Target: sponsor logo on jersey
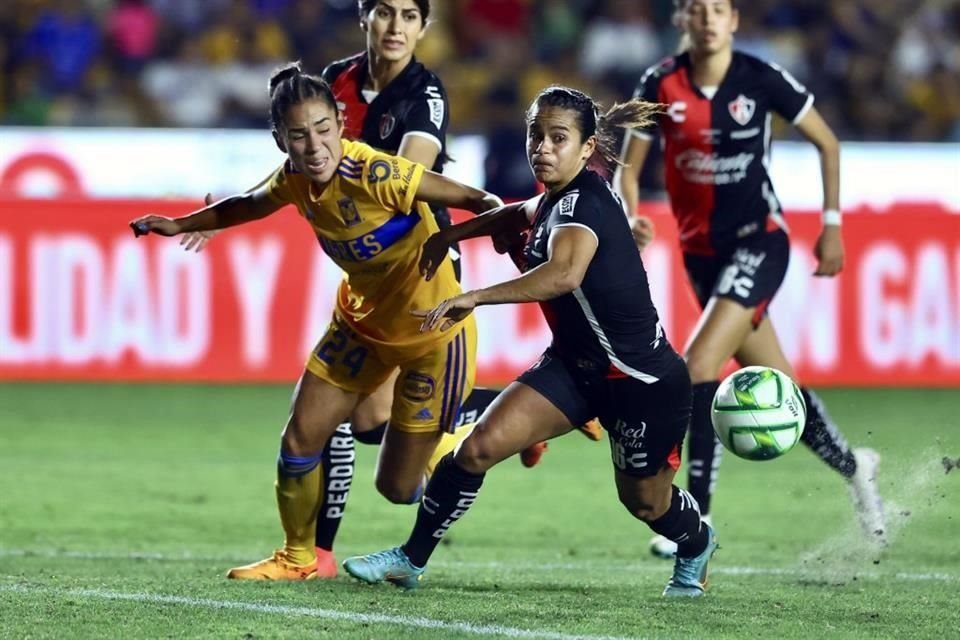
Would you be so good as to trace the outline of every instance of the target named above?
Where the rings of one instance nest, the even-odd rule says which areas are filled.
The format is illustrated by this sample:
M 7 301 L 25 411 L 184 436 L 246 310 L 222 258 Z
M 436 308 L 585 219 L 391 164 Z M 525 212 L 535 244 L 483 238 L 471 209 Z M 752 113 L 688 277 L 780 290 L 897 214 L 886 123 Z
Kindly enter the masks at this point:
M 445 112 L 445 104 L 440 90 L 435 86 L 431 85 L 424 91 L 428 97 L 427 102 L 430 112 L 430 121 L 438 130 L 442 128 Z
M 720 156 L 715 153 L 706 153 L 697 149 L 689 149 L 675 156 L 675 165 L 687 182 L 719 185 L 737 183 L 745 179 L 747 172 L 756 155 L 744 152 L 733 156 Z
M 344 223 L 347 227 L 351 227 L 361 222 L 361 218 L 358 210 L 354 202 L 351 198 L 343 198 L 336 202 L 342 219 Z
M 428 400 L 433 397 L 436 386 L 435 380 L 430 376 L 421 372 L 411 371 L 406 374 L 402 383 L 401 392 L 403 396 L 409 400 L 416 402 L 422 402 Z M 428 418 L 422 418 L 417 414 L 418 419 L 430 419 Z
M 379 128 L 379 134 L 381 139 L 383 140 L 389 137 L 394 130 L 396 123 L 396 118 L 390 113 L 386 113 L 381 118 Z
M 753 118 L 756 108 L 756 102 L 748 98 L 741 93 L 736 99 L 728 103 L 728 109 L 731 116 L 739 125 L 744 126 L 748 124 Z
M 375 161 L 370 164 L 368 176 L 368 182 L 371 184 L 375 184 L 389 177 L 392 173 L 390 163 L 385 160 L 381 159 Z
M 686 121 L 686 114 L 687 104 L 683 101 L 678 101 L 671 103 L 666 112 L 673 122 L 678 123 L 682 123 Z
M 579 191 L 572 191 L 564 196 L 559 203 L 559 214 L 562 216 L 572 217 L 574 213 L 577 201 L 579 197 Z

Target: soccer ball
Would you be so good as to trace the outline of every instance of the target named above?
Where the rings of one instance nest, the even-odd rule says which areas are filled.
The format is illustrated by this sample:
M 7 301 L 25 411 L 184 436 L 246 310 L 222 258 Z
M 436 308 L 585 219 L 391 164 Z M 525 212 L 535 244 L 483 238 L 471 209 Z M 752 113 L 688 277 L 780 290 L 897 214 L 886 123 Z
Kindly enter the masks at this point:
M 806 405 L 800 390 L 790 377 L 773 367 L 751 366 L 737 370 L 721 382 L 712 402 L 711 418 L 715 432 L 725 447 L 737 456 L 751 460 L 769 460 L 779 457 L 795 446 L 803 433 L 806 417 Z

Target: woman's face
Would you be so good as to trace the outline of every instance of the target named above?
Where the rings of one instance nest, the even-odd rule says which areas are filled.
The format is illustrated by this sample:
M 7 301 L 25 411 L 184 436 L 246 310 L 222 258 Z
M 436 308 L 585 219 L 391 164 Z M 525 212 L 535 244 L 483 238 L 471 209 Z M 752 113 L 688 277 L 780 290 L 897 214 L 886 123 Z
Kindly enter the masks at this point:
M 418 41 L 425 33 L 425 21 L 415 1 L 411 0 L 380 0 L 374 8 L 361 19 L 361 25 L 367 34 L 367 45 L 379 58 L 393 62 L 400 61 L 412 57 Z
M 528 117 L 527 130 L 527 151 L 528 161 L 536 179 L 548 188 L 566 185 L 578 174 L 593 153 L 597 141 L 592 136 L 584 142 L 575 110 L 558 107 L 534 105 Z
M 680 13 L 681 28 L 690 36 L 693 51 L 708 54 L 715 53 L 732 47 L 733 35 L 736 31 L 738 26 L 738 14 L 729 0 L 688 0 Z
M 342 157 L 341 137 L 342 133 L 342 121 L 336 111 L 323 98 L 313 98 L 290 106 L 285 115 L 283 129 L 279 134 L 283 139 L 285 150 L 296 169 L 318 184 L 327 184 L 332 180 Z

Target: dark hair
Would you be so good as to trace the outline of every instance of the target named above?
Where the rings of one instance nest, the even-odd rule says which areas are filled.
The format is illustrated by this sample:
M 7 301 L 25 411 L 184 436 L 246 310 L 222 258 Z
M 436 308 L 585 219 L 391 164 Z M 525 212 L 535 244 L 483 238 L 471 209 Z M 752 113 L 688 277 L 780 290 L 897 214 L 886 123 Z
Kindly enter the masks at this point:
M 381 0 L 358 0 L 358 4 L 359 14 L 361 18 L 367 15 L 379 4 Z M 418 8 L 421 15 L 423 24 L 426 24 L 430 11 L 430 0 L 414 0 Z
M 309 99 L 319 98 L 328 104 L 335 114 L 339 113 L 336 100 L 328 83 L 319 77 L 303 72 L 299 60 L 287 64 L 275 70 L 271 76 L 268 84 L 270 99 L 270 118 L 272 127 L 277 131 L 283 124 L 285 115 L 291 106 L 305 101 Z
M 604 168 L 610 169 L 620 164 L 615 147 L 617 139 L 616 128 L 630 129 L 646 127 L 652 124 L 655 116 L 663 111 L 663 105 L 647 102 L 636 98 L 624 103 L 617 103 L 604 113 L 601 113 L 601 106 L 588 95 L 576 89 L 554 85 L 545 89 L 536 97 L 526 113 L 526 120 L 529 127 L 535 108 L 552 107 L 575 111 L 575 121 L 584 141 L 595 135 L 597 142 L 595 154 L 596 158 Z

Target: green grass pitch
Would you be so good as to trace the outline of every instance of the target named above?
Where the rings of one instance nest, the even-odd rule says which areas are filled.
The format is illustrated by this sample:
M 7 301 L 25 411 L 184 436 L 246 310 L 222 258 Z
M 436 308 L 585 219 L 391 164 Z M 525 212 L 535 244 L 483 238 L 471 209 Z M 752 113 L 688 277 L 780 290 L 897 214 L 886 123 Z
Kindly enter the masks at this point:
M 943 638 L 960 635 L 960 469 L 948 473 L 943 458 L 960 459 L 960 393 L 956 390 L 825 390 L 821 396 L 852 442 L 881 451 L 880 477 L 890 516 L 892 546 L 877 560 L 866 551 L 856 530 L 844 484 L 801 446 L 774 462 L 747 462 L 725 454 L 714 512 L 721 547 L 714 559 L 708 596 L 696 602 L 663 601 L 659 596 L 671 565 L 648 555 L 649 532 L 617 503 L 607 445 L 573 434 L 553 442 L 540 467 L 528 471 L 511 459 L 490 473 L 478 502 L 438 551 L 418 592 L 362 585 L 347 578 L 296 584 L 232 583 L 222 577 L 228 567 L 265 557 L 281 540 L 272 487 L 278 439 L 291 388 L 275 386 L 217 386 L 0 384 L 0 638 L 216 638 L 447 639 L 498 637 L 555 640 L 629 638 Z M 362 445 L 350 506 L 337 545 L 338 558 L 403 542 L 415 508 L 389 505 L 375 493 L 371 482 L 375 451 Z

